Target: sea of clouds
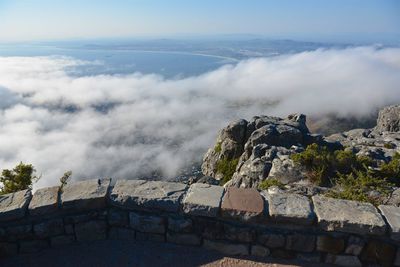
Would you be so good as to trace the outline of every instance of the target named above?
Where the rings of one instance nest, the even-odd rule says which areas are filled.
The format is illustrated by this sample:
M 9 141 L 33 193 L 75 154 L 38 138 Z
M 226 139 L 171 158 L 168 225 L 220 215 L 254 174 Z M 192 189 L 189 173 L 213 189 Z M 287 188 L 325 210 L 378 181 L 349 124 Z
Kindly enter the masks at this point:
M 158 75 L 144 75 L 137 73 L 129 75 L 111 75 L 79 76 L 70 74 L 74 68 L 89 64 L 100 64 L 63 57 L 0 57 L 0 169 L 11 168 L 21 161 L 33 164 L 42 176 L 36 187 L 58 184 L 60 176 L 67 170 L 73 170 L 73 179 L 85 179 L 101 177 L 124 178 L 136 178 L 148 175 L 156 171 L 167 177 L 173 177 L 184 167 L 200 161 L 205 151 L 213 145 L 218 130 L 233 119 L 242 118 L 249 119 L 253 116 L 262 114 L 284 116 L 297 111 L 318 118 L 332 113 L 340 117 L 352 116 L 359 117 L 372 115 L 378 108 L 388 104 L 400 103 L 400 48 L 357 47 L 356 48 L 320 50 L 276 57 L 246 60 L 234 65 L 227 65 L 202 75 L 181 79 L 166 79 Z

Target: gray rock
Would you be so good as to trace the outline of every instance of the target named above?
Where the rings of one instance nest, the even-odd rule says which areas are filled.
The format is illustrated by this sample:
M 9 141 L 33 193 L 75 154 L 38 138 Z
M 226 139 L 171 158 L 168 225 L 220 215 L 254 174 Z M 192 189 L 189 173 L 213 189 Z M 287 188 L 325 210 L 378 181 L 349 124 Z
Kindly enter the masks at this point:
M 270 255 L 270 250 L 267 248 L 262 246 L 256 245 L 252 245 L 251 248 L 251 254 L 252 256 L 261 257 L 266 257 Z
M 340 266 L 356 267 L 360 266 L 361 267 L 362 265 L 360 261 L 357 256 L 341 255 L 336 255 L 328 254 L 326 257 L 326 263 L 329 263 L 334 264 Z
M 179 233 L 187 233 L 192 232 L 193 228 L 193 223 L 191 219 L 185 218 L 177 218 L 169 217 L 168 220 L 168 230 Z
M 268 175 L 270 171 L 272 165 L 271 163 L 260 158 L 251 158 L 246 161 L 243 164 L 239 169 L 239 170 L 234 173 L 232 178 L 230 182 L 229 181 L 229 186 L 237 187 L 250 188 L 257 188 L 260 182 L 264 180 Z
M 262 244 L 269 248 L 281 248 L 285 246 L 285 236 L 280 234 L 263 234 L 258 236 L 257 241 Z
M 400 188 L 399 188 L 395 190 L 394 190 L 391 195 L 386 204 L 388 205 L 399 206 L 400 206 Z
M 162 243 L 160 242 L 165 242 L 165 236 L 161 234 L 148 233 L 136 232 L 136 240 L 143 241 L 148 241 Z
M 275 158 L 272 162 L 272 166 L 268 176 L 268 179 L 275 179 L 281 182 L 281 183 L 286 184 L 296 182 L 306 178 L 301 167 L 296 165 L 289 157 L 283 157 L 281 158 Z
M 100 209 L 106 207 L 106 195 L 107 195 L 110 183 L 110 179 L 93 179 L 95 180 L 90 180 L 67 184 L 63 189 L 61 196 L 62 208 L 65 210 L 75 210 L 73 211 L 83 210 Z
M 222 241 L 214 241 L 205 239 L 203 242 L 203 247 L 210 250 L 214 250 L 227 255 L 238 256 L 242 256 L 249 255 L 249 247 L 248 245 L 240 244 L 234 244 Z
M 380 205 L 378 208 L 386 219 L 390 227 L 391 237 L 393 240 L 400 241 L 400 207 L 384 205 Z
M 116 227 L 111 227 L 110 231 L 109 232 L 109 237 L 110 239 L 119 240 L 134 240 L 135 238 L 135 230 L 129 229 L 130 228 Z
M 59 188 L 60 187 L 56 186 L 55 187 L 51 187 L 41 188 L 36 191 L 33 196 L 28 208 L 29 210 L 30 215 L 34 215 L 33 216 L 49 214 L 56 212 L 58 209 L 58 192 Z
M 292 235 L 287 236 L 286 241 L 286 249 L 291 250 L 302 252 L 310 252 L 314 251 L 315 247 L 316 238 L 312 235 L 294 234 Z
M 216 179 L 210 176 L 204 176 L 202 177 L 195 182 L 198 183 L 214 185 L 219 185 L 219 181 Z
M 49 245 L 47 241 L 45 240 L 31 240 L 27 241 L 22 241 L 20 244 L 20 253 L 35 253 L 40 251 L 49 247 Z
M 220 186 L 216 186 L 204 184 L 196 184 L 191 185 L 183 201 L 183 211 L 188 214 L 196 216 L 217 217 L 219 210 L 222 198 L 224 192 L 224 188 Z
M 289 194 L 285 193 L 269 194 L 267 193 L 269 208 L 269 214 L 272 219 L 276 221 L 281 222 L 299 224 L 308 225 L 312 224 L 315 217 L 315 215 L 311 208 L 311 204 L 308 198 L 304 196 L 297 194 Z
M 245 242 L 253 242 L 255 238 L 255 230 L 248 227 L 239 227 L 226 224 L 224 226 L 224 235 L 225 239 L 234 241 Z
M 377 123 L 376 130 L 382 132 L 387 131 L 392 132 L 396 132 L 400 131 L 400 107 L 399 105 L 397 106 L 390 106 L 386 107 L 379 111 L 379 113 Z
M 300 260 L 300 261 L 314 263 L 320 263 L 321 261 L 321 255 L 318 253 L 297 253 L 297 257 L 296 258 Z
M 342 238 L 325 235 L 322 235 L 317 237 L 317 251 L 325 252 L 334 254 L 338 254 L 342 252 L 344 249 L 345 244 L 345 240 Z
M 26 210 L 30 201 L 32 197 L 30 190 L 23 190 L 18 192 L 2 195 L 0 195 L 0 221 L 6 221 L 19 219 L 25 216 Z
M 110 201 L 112 205 L 126 209 L 143 210 L 156 210 L 173 212 L 177 212 L 179 208 L 180 200 L 185 192 L 187 187 L 185 184 L 169 182 L 136 180 L 118 180 L 115 185 L 110 195 Z
M 60 235 L 62 236 L 58 236 L 52 237 L 50 240 L 52 248 L 53 247 L 58 247 L 67 245 L 71 244 L 75 242 L 75 237 L 72 235 Z
M 360 255 L 361 252 L 365 245 L 365 241 L 362 239 L 358 237 L 354 236 L 350 236 L 348 240 L 348 243 L 346 248 L 345 251 L 346 254 L 349 254 L 357 256 Z
M 107 231 L 107 226 L 105 222 L 101 221 L 97 220 L 99 221 L 92 221 L 79 223 L 75 225 L 75 230 L 77 241 L 87 241 L 102 240 L 106 239 Z
M 180 233 L 168 232 L 167 235 L 167 242 L 183 245 L 190 245 L 195 246 L 200 245 L 201 241 L 201 239 L 198 235 L 194 234 Z
M 108 213 L 108 223 L 113 226 L 127 226 L 129 225 L 129 221 L 128 212 L 114 209 L 110 209 Z
M 383 219 L 376 209 L 372 204 L 354 201 L 329 198 L 321 196 L 313 196 L 312 198 L 314 205 L 316 215 L 317 215 L 319 227 L 327 231 L 335 231 L 360 234 L 363 235 L 384 235 L 386 230 L 386 225 Z
M 64 233 L 64 229 L 63 220 L 61 219 L 54 219 L 47 221 L 37 224 L 34 225 L 33 229 L 36 236 L 40 238 L 47 238 L 47 237 L 60 235 Z
M 6 228 L 6 235 L 9 240 L 28 239 L 32 238 L 33 237 L 32 230 L 32 225 L 30 224 L 26 224 L 28 225 L 23 225 L 11 226 Z
M 161 234 L 165 233 L 165 220 L 163 217 L 148 215 L 143 215 L 132 212 L 129 213 L 130 222 L 130 226 L 134 229 L 141 232 L 152 233 L 156 233 Z

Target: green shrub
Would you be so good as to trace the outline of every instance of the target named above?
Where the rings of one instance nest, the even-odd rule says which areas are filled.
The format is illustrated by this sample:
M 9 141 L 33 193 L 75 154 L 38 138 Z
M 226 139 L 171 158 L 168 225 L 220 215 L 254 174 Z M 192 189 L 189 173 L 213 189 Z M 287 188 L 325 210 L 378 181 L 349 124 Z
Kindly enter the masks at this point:
M 386 143 L 382 146 L 384 146 L 384 148 L 389 149 L 394 149 L 395 147 L 395 145 L 391 143 Z
M 224 176 L 223 177 L 220 182 L 221 184 L 222 185 L 223 185 L 229 181 L 232 177 L 236 169 L 239 159 L 234 159 L 228 160 L 230 159 L 223 158 L 217 162 L 217 174 L 221 174 Z
M 272 186 L 276 186 L 282 189 L 284 188 L 284 184 L 279 181 L 280 180 L 274 179 L 266 179 L 259 184 L 258 188 L 261 190 L 265 190 Z
M 221 142 L 217 142 L 214 148 L 214 151 L 218 153 L 220 153 L 222 151 Z
M 11 170 L 7 169 L 4 169 L 1 174 L 0 178 L 0 182 L 2 186 L 0 190 L 0 194 L 5 194 L 27 189 L 31 189 L 33 183 L 38 181 L 41 178 L 35 175 L 36 170 L 33 165 L 20 162 L 15 168 Z
M 387 179 L 391 182 L 395 184 L 396 186 L 400 186 L 400 154 L 396 153 L 392 158 L 392 160 L 387 163 L 383 163 L 380 167 L 377 173 L 377 176 Z
M 382 196 L 386 196 L 390 193 L 390 189 L 392 185 L 386 179 L 374 176 L 372 172 L 366 169 L 364 170 L 355 170 L 349 174 L 339 174 L 336 183 L 335 190 L 332 190 L 325 195 L 336 198 L 359 201 L 365 202 L 369 202 L 375 205 L 381 204 L 381 199 L 370 195 L 369 192 L 374 191 L 378 192 Z

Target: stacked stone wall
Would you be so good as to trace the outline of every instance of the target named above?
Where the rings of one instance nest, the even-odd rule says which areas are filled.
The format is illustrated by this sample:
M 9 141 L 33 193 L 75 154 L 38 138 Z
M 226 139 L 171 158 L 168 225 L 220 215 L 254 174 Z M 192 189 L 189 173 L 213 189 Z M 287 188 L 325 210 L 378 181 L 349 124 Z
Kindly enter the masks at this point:
M 252 255 L 256 257 L 296 258 L 306 262 L 323 262 L 346 266 L 358 266 L 372 264 L 387 266 L 400 266 L 400 207 L 390 206 L 381 206 L 377 208 L 367 203 L 334 199 L 318 196 L 311 198 L 295 194 L 259 192 L 255 189 L 227 188 L 203 184 L 194 184 L 190 186 L 183 184 L 158 181 L 128 180 L 117 180 L 114 186 L 109 179 L 99 179 L 68 184 L 60 193 L 58 187 L 41 188 L 33 194 L 28 190 L 0 196 L 0 258 L 21 253 L 35 253 L 46 248 L 63 246 L 68 244 L 108 239 L 123 240 L 144 240 L 154 242 L 166 242 L 189 246 L 200 246 L 229 255 Z

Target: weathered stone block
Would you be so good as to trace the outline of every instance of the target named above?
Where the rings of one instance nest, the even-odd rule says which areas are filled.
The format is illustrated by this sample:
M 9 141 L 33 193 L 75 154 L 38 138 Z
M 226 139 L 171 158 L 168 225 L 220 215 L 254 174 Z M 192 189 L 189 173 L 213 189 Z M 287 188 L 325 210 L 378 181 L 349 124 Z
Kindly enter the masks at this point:
M 67 224 L 66 226 L 65 224 L 64 230 L 65 228 L 65 233 L 69 235 L 72 234 L 74 234 L 74 228 L 72 224 Z
M 365 244 L 365 241 L 362 239 L 358 237 L 354 236 L 350 236 L 348 240 L 348 243 L 345 252 L 347 254 L 351 254 L 356 256 L 360 255 L 361 252 Z
M 252 245 L 251 248 L 251 254 L 252 256 L 261 257 L 266 257 L 270 255 L 270 250 L 267 248 L 262 246 L 256 245 Z
M 297 194 L 279 193 L 271 194 L 268 193 L 264 194 L 267 198 L 269 206 L 269 214 L 274 221 L 280 222 L 298 224 L 308 225 L 312 224 L 315 217 L 315 215 L 311 208 L 311 204 L 308 198 L 304 196 Z
M 255 219 L 259 219 L 263 214 L 264 210 L 264 201 L 258 191 L 252 188 L 243 188 L 229 187 L 226 192 L 223 198 L 221 208 L 221 212 L 223 217 L 227 217 L 247 221 Z
M 19 219 L 25 216 L 26 210 L 30 201 L 32 196 L 30 190 L 24 190 L 13 193 L 2 195 L 0 195 L 0 221 L 6 221 Z
M 326 257 L 326 263 L 334 264 L 339 266 L 356 267 L 360 266 L 361 267 L 362 265 L 360 261 L 356 256 L 342 255 L 336 255 L 328 254 Z
M 394 266 L 400 266 L 400 248 L 398 248 L 397 251 L 394 263 Z
M 10 256 L 16 255 L 18 252 L 18 247 L 16 243 L 14 243 L 0 242 L 0 258 Z
M 195 234 L 180 233 L 168 232 L 167 235 L 167 242 L 184 245 L 191 245 L 195 246 L 200 245 L 201 241 L 201 238 Z
M 276 234 L 263 234 L 258 236 L 257 241 L 262 244 L 269 248 L 281 248 L 285 246 L 285 237 L 284 235 Z
M 57 247 L 67 245 L 75 242 L 75 237 L 72 235 L 63 235 L 59 236 L 53 237 L 50 239 L 51 246 L 53 247 Z
M 103 221 L 88 221 L 90 222 L 85 222 L 76 224 L 75 226 L 75 230 L 77 241 L 85 241 L 102 240 L 106 239 L 107 226 L 105 222 Z
M 296 258 L 304 262 L 317 263 L 321 262 L 321 255 L 318 253 L 298 253 Z
M 119 227 L 112 227 L 109 232 L 109 237 L 110 239 L 121 240 L 134 240 L 135 238 L 135 231 L 131 229 Z
M 62 208 L 65 210 L 72 210 L 76 211 L 106 208 L 106 199 L 111 179 L 94 179 L 67 184 L 63 189 L 61 196 Z
M 148 233 L 136 232 L 136 240 L 142 241 L 159 242 L 165 242 L 165 236 L 161 234 Z
M 6 233 L 7 237 L 9 240 L 28 239 L 32 237 L 33 236 L 32 231 L 32 225 L 30 224 L 26 225 L 13 226 L 6 228 Z
M 368 242 L 366 246 L 362 252 L 360 256 L 360 258 L 364 261 L 371 263 L 377 263 L 384 266 L 391 266 L 395 258 L 396 254 L 396 248 L 393 246 L 389 244 L 381 242 L 376 240 L 377 241 L 372 241 Z
M 143 215 L 132 212 L 129 213 L 130 222 L 130 226 L 134 229 L 141 232 L 152 233 L 156 233 L 161 234 L 165 233 L 165 220 L 163 217 L 148 215 Z
M 400 207 L 384 205 L 381 205 L 378 207 L 388 223 L 390 228 L 391 237 L 393 240 L 400 241 Z
M 253 242 L 255 238 L 255 231 L 252 229 L 248 227 L 238 227 L 225 224 L 224 226 L 225 238 L 229 240 L 235 241 L 246 242 Z
M 40 238 L 44 238 L 52 236 L 60 235 L 64 233 L 64 227 L 62 219 L 55 219 L 36 224 L 34 225 L 33 229 L 36 236 Z
M 60 187 L 56 186 L 55 187 L 51 187 L 41 188 L 36 191 L 33 196 L 28 208 L 29 210 L 30 215 L 34 215 L 33 216 L 49 214 L 56 212 L 58 209 L 58 192 L 59 188 Z
M 345 242 L 343 238 L 338 238 L 330 236 L 324 235 L 317 237 L 317 250 L 323 252 L 331 253 L 334 254 L 338 254 L 340 253 L 344 250 Z
M 224 190 L 223 186 L 218 186 L 198 183 L 194 183 L 196 184 L 191 185 L 183 201 L 183 211 L 188 214 L 196 216 L 217 217 L 219 210 Z
M 310 252 L 314 251 L 315 247 L 315 243 L 316 239 L 315 236 L 309 235 L 298 234 L 295 234 L 287 236 L 286 245 L 286 249 L 291 250 L 302 252 Z
M 276 249 L 272 250 L 271 256 L 274 258 L 287 259 L 294 259 L 296 257 L 296 253 L 295 252 L 281 249 Z
M 44 249 L 49 247 L 49 245 L 47 241 L 45 240 L 31 240 L 29 241 L 22 241 L 20 244 L 20 253 L 35 253 L 40 251 Z
M 174 232 L 178 232 L 187 233 L 192 232 L 193 228 L 193 223 L 191 219 L 183 218 L 177 218 L 169 217 L 168 220 L 168 229 Z
M 355 233 L 363 235 L 371 234 L 372 235 L 383 235 L 386 230 L 386 225 L 383 219 L 376 209 L 372 204 L 368 203 L 346 200 L 329 198 L 321 196 L 313 196 L 312 198 L 314 203 L 315 211 L 318 218 L 319 227 L 327 231 L 337 231 L 351 233 Z
M 187 187 L 185 184 L 169 182 L 136 180 L 118 180 L 115 185 L 110 195 L 110 200 L 112 205 L 126 209 L 143 210 L 159 210 L 163 211 L 176 212 L 179 210 L 180 200 L 185 192 Z
M 129 220 L 128 213 L 127 211 L 123 211 L 111 209 L 108 213 L 108 223 L 113 226 L 128 226 L 129 224 Z
M 214 250 L 219 252 L 223 254 L 235 256 L 233 255 L 249 255 L 249 246 L 244 244 L 234 244 L 226 242 L 220 241 L 214 241 L 205 239 L 203 242 L 203 247 L 210 250 Z

